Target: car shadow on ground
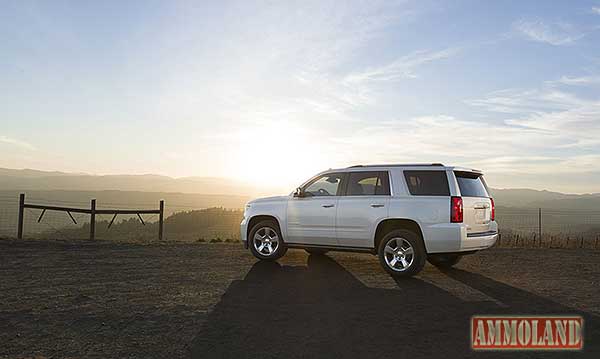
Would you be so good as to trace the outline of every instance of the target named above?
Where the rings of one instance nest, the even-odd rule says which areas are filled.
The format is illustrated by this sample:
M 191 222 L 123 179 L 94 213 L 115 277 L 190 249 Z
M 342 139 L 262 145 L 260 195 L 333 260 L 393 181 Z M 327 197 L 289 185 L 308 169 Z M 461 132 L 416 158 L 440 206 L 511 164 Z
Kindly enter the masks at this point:
M 307 266 L 283 266 L 275 262 L 256 262 L 243 280 L 233 282 L 209 316 L 190 346 L 190 357 L 195 358 L 290 358 L 294 357 L 383 358 L 476 357 L 565 357 L 565 352 L 475 352 L 470 349 L 470 316 L 477 314 L 581 314 L 585 321 L 585 347 L 583 351 L 569 354 L 581 357 L 599 357 L 598 343 L 592 343 L 594 337 L 598 342 L 600 318 L 574 310 L 544 298 L 477 274 L 455 269 L 445 271 L 446 275 L 485 294 L 495 300 L 465 301 L 432 284 L 417 278 L 397 280 L 398 289 L 368 288 L 329 256 L 310 255 Z

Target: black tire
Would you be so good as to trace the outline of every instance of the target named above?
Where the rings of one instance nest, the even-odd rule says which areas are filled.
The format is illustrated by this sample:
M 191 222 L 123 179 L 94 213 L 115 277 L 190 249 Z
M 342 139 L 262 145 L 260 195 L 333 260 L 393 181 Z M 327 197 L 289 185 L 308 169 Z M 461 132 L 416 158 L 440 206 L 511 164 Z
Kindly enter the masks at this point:
M 399 229 L 388 232 L 379 243 L 378 250 L 378 255 L 381 265 L 391 276 L 399 278 L 412 276 L 420 272 L 424 267 L 427 256 L 421 236 L 412 231 L 404 229 Z M 410 264 L 403 268 L 392 268 L 385 259 L 390 256 L 395 257 L 396 254 L 386 253 L 386 247 L 390 242 L 390 246 L 395 247 L 398 239 L 406 245 L 405 240 L 412 248 L 412 254 L 408 254 L 403 257 Z
M 305 248 L 305 250 L 308 254 L 313 255 L 323 255 L 330 251 L 329 250 L 317 248 Z
M 250 250 L 255 257 L 261 260 L 276 260 L 282 257 L 287 251 L 287 247 L 283 240 L 278 224 L 275 220 L 263 220 L 252 227 L 248 237 L 248 243 Z M 268 233 L 271 239 L 274 231 L 277 236 L 277 244 L 272 253 L 268 254 L 268 250 L 263 249 L 263 250 L 259 252 L 258 248 L 255 247 L 255 242 L 260 249 L 260 243 L 255 241 L 255 236 L 259 231 L 259 236 L 263 236 Z M 274 242 L 270 241 L 270 245 L 272 248 Z
M 449 268 L 453 266 L 458 263 L 461 259 L 463 255 L 453 254 L 433 254 L 428 256 L 428 261 L 433 265 L 440 268 Z

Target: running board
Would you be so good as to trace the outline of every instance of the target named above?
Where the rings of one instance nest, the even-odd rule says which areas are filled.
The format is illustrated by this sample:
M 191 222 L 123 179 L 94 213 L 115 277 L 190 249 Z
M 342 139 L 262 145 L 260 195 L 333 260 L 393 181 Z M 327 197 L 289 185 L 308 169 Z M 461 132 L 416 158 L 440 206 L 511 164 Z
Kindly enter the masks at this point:
M 357 247 L 339 246 L 317 245 L 310 244 L 292 243 L 286 243 L 288 248 L 299 249 L 321 249 L 331 251 L 354 252 L 358 252 L 375 254 L 374 248 Z

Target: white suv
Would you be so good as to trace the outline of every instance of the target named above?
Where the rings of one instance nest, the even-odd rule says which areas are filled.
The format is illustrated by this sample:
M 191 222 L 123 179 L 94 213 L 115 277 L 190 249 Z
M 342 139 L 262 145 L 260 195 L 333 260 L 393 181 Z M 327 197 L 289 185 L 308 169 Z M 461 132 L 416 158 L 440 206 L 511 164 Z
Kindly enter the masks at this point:
M 331 250 L 376 253 L 384 269 L 393 276 L 410 276 L 419 272 L 427 260 L 436 266 L 448 267 L 457 263 L 462 256 L 490 247 L 496 242 L 498 235 L 494 204 L 481 172 L 477 170 L 433 164 L 360 165 L 325 171 L 311 178 L 289 195 L 257 199 L 247 203 L 241 227 L 241 239 L 257 259 L 274 260 L 284 255 L 288 248 L 302 248 L 312 254 L 321 254 Z

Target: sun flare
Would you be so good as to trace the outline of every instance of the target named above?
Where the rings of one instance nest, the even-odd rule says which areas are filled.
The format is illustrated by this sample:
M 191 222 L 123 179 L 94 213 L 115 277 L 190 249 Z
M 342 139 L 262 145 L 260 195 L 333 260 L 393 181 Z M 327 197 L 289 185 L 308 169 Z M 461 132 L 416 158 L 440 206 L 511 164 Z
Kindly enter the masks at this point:
M 279 191 L 290 191 L 310 177 L 320 171 L 327 169 L 326 155 L 316 141 L 310 138 L 310 134 L 303 128 L 286 123 L 269 124 L 241 131 L 237 135 L 238 145 L 232 157 L 230 170 L 239 179 L 255 185 L 272 188 Z

